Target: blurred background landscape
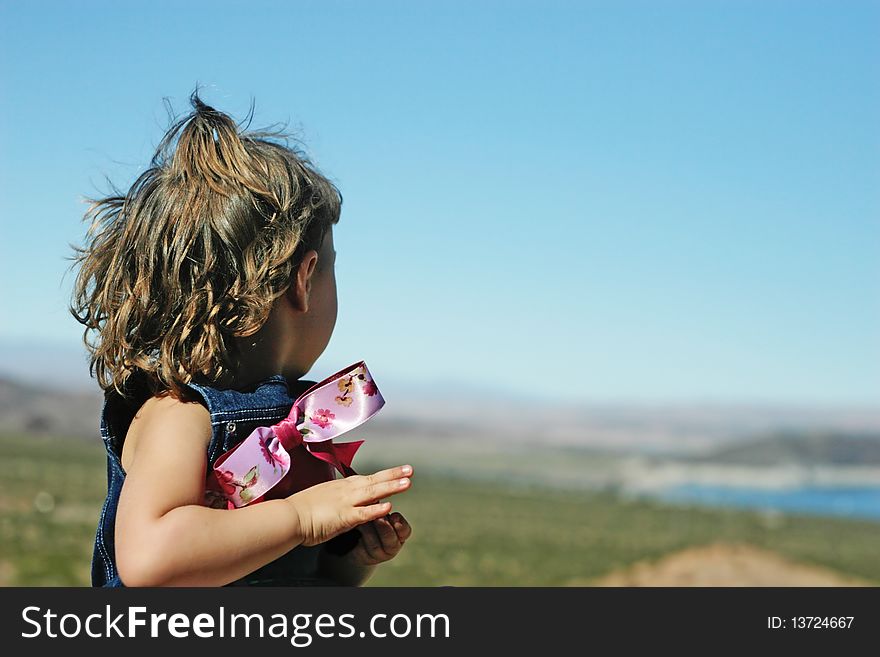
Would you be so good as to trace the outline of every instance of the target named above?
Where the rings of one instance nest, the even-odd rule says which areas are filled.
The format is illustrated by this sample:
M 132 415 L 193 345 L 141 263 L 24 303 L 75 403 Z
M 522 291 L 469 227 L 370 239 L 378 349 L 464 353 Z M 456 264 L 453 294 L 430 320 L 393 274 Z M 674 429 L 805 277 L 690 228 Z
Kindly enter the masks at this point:
M 408 461 L 416 471 L 413 490 L 393 501 L 414 526 L 414 537 L 400 556 L 380 569 L 368 585 L 435 586 L 445 584 L 487 586 L 543 585 L 798 586 L 880 585 L 880 422 L 880 411 L 868 408 L 829 408 L 769 406 L 523 405 L 519 401 L 481 403 L 479 414 L 473 414 L 473 397 L 420 398 L 413 388 L 391 399 L 376 417 L 349 435 L 366 440 L 353 464 L 362 474 Z M 6 374 L 0 377 L 0 452 L 14 480 L 5 485 L 0 508 L 0 585 L 87 585 L 94 531 L 106 488 L 105 456 L 95 423 L 103 398 L 87 386 L 60 388 Z
M 0 461 L 6 470 L 0 495 L 0 585 L 87 584 L 94 533 L 106 487 L 105 461 L 98 430 L 101 395 L 88 370 L 80 328 L 67 310 L 74 278 L 68 258 L 83 239 L 85 200 L 128 188 L 147 166 L 172 117 L 187 113 L 190 92 L 251 128 L 283 127 L 343 193 L 342 217 L 334 232 L 340 312 L 331 344 L 305 378 L 317 380 L 364 359 L 388 403 L 379 415 L 351 436 L 366 439 L 353 464 L 359 472 L 410 461 L 415 467 L 414 487 L 395 504 L 414 525 L 414 537 L 402 554 L 379 571 L 369 585 L 880 585 L 880 123 L 880 3 L 867 0 L 594 0 L 294 1 L 0 1 Z

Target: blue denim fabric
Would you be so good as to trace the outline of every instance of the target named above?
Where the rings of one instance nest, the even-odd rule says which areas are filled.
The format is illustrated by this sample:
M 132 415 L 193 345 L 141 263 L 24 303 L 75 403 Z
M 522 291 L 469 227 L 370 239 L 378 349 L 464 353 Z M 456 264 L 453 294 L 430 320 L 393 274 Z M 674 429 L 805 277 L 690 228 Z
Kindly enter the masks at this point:
M 275 374 L 245 390 L 221 389 L 191 382 L 188 386 L 211 414 L 212 436 L 207 453 L 207 464 L 209 472 L 218 457 L 249 435 L 256 427 L 272 425 L 287 416 L 296 397 L 312 385 L 313 381 L 297 381 L 293 392 L 283 375 Z M 124 587 L 117 571 L 115 553 L 115 521 L 119 497 L 126 474 L 121 463 L 122 446 L 129 424 L 145 399 L 126 400 L 112 389 L 106 393 L 101 417 L 100 432 L 107 452 L 108 494 L 103 506 L 97 530 L 92 562 L 92 586 Z M 317 557 L 321 546 L 298 546 L 279 558 L 229 585 L 234 586 L 307 586 L 336 585 L 336 582 L 319 577 L 317 569 Z

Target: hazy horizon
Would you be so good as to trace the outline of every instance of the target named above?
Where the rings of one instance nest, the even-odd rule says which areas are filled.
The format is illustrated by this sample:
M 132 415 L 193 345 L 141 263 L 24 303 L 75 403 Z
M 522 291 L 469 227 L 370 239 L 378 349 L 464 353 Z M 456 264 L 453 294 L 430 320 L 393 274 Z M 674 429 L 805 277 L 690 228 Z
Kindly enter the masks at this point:
M 390 375 L 367 362 L 387 398 L 403 398 L 407 403 L 420 402 L 430 404 L 432 399 L 462 403 L 472 401 L 475 409 L 479 409 L 482 402 L 491 405 L 532 401 L 544 408 L 556 405 L 568 409 L 576 407 L 635 410 L 689 409 L 722 410 L 740 409 L 761 412 L 769 410 L 840 411 L 880 413 L 880 401 L 868 400 L 821 401 L 811 400 L 740 398 L 715 399 L 705 396 L 665 397 L 627 397 L 594 395 L 577 399 L 538 393 L 534 394 L 511 388 L 486 386 L 476 382 L 439 377 L 432 380 L 436 390 L 417 390 L 417 380 Z M 14 381 L 74 392 L 100 391 L 97 380 L 89 376 L 85 349 L 66 342 L 35 339 L 9 339 L 0 337 L 0 377 L 8 376 Z M 322 358 L 303 379 L 318 380 L 356 361 L 338 362 L 332 371 L 322 367 Z

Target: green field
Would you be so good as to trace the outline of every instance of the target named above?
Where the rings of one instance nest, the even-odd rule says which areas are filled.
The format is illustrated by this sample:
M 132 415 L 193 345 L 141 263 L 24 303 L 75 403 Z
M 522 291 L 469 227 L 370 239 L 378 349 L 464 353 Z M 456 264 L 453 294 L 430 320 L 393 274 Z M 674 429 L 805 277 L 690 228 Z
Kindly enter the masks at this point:
M 429 467 L 418 467 L 411 491 L 392 500 L 413 526 L 414 535 L 398 558 L 382 566 L 368 585 L 391 586 L 471 585 L 476 586 L 556 586 L 584 582 L 642 559 L 652 559 L 682 548 L 718 541 L 743 542 L 770 549 L 798 561 L 823 566 L 845 574 L 880 583 L 880 559 L 876 558 L 880 537 L 880 523 L 794 516 L 771 518 L 744 511 L 679 508 L 646 501 L 630 501 L 615 496 L 510 485 L 431 472 Z M 6 474 L 0 501 L 0 585 L 87 585 L 94 533 L 106 485 L 106 467 L 101 442 L 55 438 L 0 435 L 0 454 Z M 367 472 L 387 465 L 359 462 L 358 471 Z

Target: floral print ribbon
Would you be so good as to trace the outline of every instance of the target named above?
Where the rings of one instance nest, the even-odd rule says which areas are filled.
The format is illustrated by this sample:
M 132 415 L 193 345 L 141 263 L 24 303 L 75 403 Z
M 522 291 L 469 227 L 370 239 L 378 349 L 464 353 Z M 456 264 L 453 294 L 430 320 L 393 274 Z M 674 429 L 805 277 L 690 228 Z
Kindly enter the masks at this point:
M 295 462 L 300 458 L 314 458 L 333 466 L 345 477 L 355 473 L 350 464 L 363 440 L 344 443 L 333 443 L 334 438 L 360 425 L 381 409 L 385 402 L 363 361 L 359 361 L 312 386 L 295 401 L 288 416 L 275 425 L 258 427 L 243 441 L 216 460 L 205 497 L 209 506 L 235 508 L 259 501 L 290 472 L 295 478 L 298 465 L 305 469 L 314 464 Z M 292 460 L 292 453 L 298 456 Z

